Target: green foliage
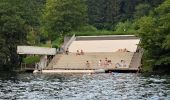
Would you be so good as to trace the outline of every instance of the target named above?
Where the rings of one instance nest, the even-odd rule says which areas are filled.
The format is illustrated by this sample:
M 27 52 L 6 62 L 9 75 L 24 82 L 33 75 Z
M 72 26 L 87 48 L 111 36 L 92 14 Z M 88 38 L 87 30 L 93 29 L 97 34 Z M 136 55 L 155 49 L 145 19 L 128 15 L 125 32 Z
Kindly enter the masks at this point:
M 165 66 L 166 65 L 170 65 L 170 55 L 163 55 L 165 56 L 161 56 L 159 59 L 159 61 L 158 59 L 155 63 L 155 65 L 160 65 Z
M 61 43 L 63 42 L 63 38 L 66 34 L 70 35 L 74 34 L 79 35 L 104 35 L 131 34 L 135 34 L 137 29 L 139 28 L 139 34 L 142 38 L 142 46 L 148 50 L 147 60 L 153 59 L 154 65 L 156 61 L 158 65 L 169 61 L 168 57 L 170 48 L 170 37 L 169 33 L 170 25 L 169 26 L 170 19 L 170 15 L 169 10 L 170 4 L 169 0 L 167 0 L 159 6 L 158 5 L 165 0 L 163 0 L 114 0 L 1 0 L 0 3 L 0 65 L 5 65 L 9 64 L 13 65 L 17 65 L 18 61 L 18 56 L 16 52 L 16 45 L 35 45 L 46 46 L 51 47 L 51 45 L 56 48 L 60 47 Z M 138 22 L 138 26 L 136 28 L 136 19 L 141 18 Z M 47 39 L 53 42 L 46 43 Z M 147 16 L 151 11 L 152 15 Z M 168 59 L 164 61 L 162 57 Z M 115 29 L 117 31 L 112 31 Z M 109 32 L 108 30 L 113 30 Z M 153 8 L 158 7 L 155 9 Z
M 169 0 L 165 0 L 165 2 L 156 8 L 155 11 L 160 14 L 168 14 L 169 13 L 170 5 L 170 1 Z
M 31 45 L 37 45 L 35 44 L 39 43 L 38 39 L 39 41 L 38 32 L 37 34 L 35 30 L 34 32 L 33 28 L 32 30 L 28 32 L 27 37 L 27 43 Z
M 135 31 L 135 23 L 131 23 L 133 22 L 126 20 L 128 21 L 123 22 L 119 22 L 115 27 L 115 31 L 118 32 L 130 32 L 135 33 L 136 29 Z
M 77 29 L 76 31 L 84 32 L 91 31 L 97 31 L 96 27 L 95 27 L 91 25 L 85 25 L 87 26 L 83 26 Z
M 164 0 L 86 0 L 88 8 L 88 22 L 89 24 L 94 26 L 98 29 L 104 30 L 102 29 L 111 30 L 112 30 L 115 25 L 117 25 L 117 23 L 127 21 L 125 20 L 130 20 L 134 18 L 134 16 L 139 17 L 141 17 L 148 14 L 150 10 L 159 5 Z M 139 6 L 136 6 L 137 5 Z
M 25 43 L 26 36 L 27 30 L 27 25 L 25 24 L 25 20 L 16 12 L 18 8 L 14 6 L 10 3 L 5 1 L 0 1 L 0 33 L 0 37 L 1 41 L 0 46 L 2 47 L 0 53 L 1 57 L 0 59 L 2 59 L 0 63 L 1 63 L 0 65 L 12 64 L 16 65 L 18 61 L 17 60 L 16 47 L 17 45 Z
M 150 5 L 145 3 L 146 4 L 140 4 L 135 7 L 135 11 L 136 10 L 134 15 L 136 19 L 137 18 L 138 18 L 148 15 L 150 10 L 151 10 L 151 6 Z
M 170 60 L 169 58 L 170 54 L 169 50 L 170 52 L 170 15 L 169 11 L 170 7 L 170 0 L 164 0 L 166 1 L 154 10 L 154 15 L 146 16 L 148 17 L 143 17 L 138 21 L 139 27 L 139 35 L 141 38 L 142 39 L 141 44 L 144 49 L 147 50 L 147 59 L 149 60 L 153 60 L 153 66 L 165 66 L 170 65 Z
M 5 65 L 3 64 L 7 64 L 7 59 L 8 59 L 7 55 L 9 51 L 10 53 L 9 49 L 6 48 L 5 44 L 5 40 L 1 38 L 1 35 L 0 37 L 0 66 Z
M 165 40 L 163 42 L 162 48 L 166 50 L 168 50 L 170 47 L 170 34 L 168 35 L 167 35 Z
M 35 63 L 40 61 L 40 57 L 38 56 L 29 56 L 23 59 L 23 63 L 30 64 Z
M 62 46 L 60 45 L 64 42 L 63 37 L 60 37 L 58 38 L 52 42 L 52 47 L 54 48 L 58 48 Z
M 26 0 L 1 0 L 0 3 L 0 47 L 3 47 L 1 48 L 0 49 L 0 65 L 16 65 L 17 67 L 18 61 L 19 63 L 17 52 L 16 54 L 16 49 L 17 45 L 19 45 L 26 44 L 28 39 L 28 44 L 32 44 L 30 45 L 37 43 L 37 39 L 36 41 L 39 32 L 40 18 L 42 10 L 43 7 L 42 7 L 45 0 L 32 0 L 34 1 Z
M 44 14 L 43 17 L 43 26 L 42 31 L 48 38 L 53 40 L 58 36 L 62 34 L 66 33 L 72 30 L 76 29 L 80 26 L 83 25 L 86 19 L 86 6 L 84 2 L 80 0 L 47 0 L 47 1 Z
M 43 47 L 52 47 L 52 44 L 50 40 L 48 41 L 45 42 L 47 43 L 42 43 L 38 46 Z

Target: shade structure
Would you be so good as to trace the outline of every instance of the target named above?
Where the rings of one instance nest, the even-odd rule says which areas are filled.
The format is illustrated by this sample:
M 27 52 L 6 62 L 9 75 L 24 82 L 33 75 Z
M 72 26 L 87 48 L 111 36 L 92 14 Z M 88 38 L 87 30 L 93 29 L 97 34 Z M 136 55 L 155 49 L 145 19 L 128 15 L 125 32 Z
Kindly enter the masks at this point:
M 34 46 L 17 46 L 17 53 L 20 54 L 32 54 L 45 55 L 55 55 L 56 53 L 56 48 L 40 47 Z

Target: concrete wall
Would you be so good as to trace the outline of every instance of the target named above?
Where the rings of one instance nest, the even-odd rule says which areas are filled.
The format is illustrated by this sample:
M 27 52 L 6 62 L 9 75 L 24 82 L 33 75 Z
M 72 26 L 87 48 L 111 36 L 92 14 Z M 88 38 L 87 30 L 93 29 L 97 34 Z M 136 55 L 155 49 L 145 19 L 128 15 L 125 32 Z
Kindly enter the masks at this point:
M 115 52 L 119 50 L 117 49 L 122 49 L 126 48 L 127 50 L 131 52 L 135 52 L 137 48 L 137 44 L 139 44 L 140 39 L 123 39 L 121 40 L 92 40 L 88 41 L 90 40 L 73 41 L 71 45 L 69 47 L 69 52 L 76 52 L 77 50 L 81 50 L 81 49 L 85 52 Z

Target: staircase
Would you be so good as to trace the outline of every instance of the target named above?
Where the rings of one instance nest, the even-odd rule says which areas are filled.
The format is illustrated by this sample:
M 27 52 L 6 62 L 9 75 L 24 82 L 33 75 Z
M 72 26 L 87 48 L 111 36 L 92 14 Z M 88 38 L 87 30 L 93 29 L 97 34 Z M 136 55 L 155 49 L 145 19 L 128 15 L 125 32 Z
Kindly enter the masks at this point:
M 139 69 L 137 68 L 141 67 L 141 61 L 143 53 L 143 50 L 141 48 L 139 52 L 135 52 L 132 58 L 131 62 L 129 66 L 130 69 Z
M 46 68 L 43 69 L 53 69 L 53 65 L 57 63 L 62 55 L 63 54 L 57 54 L 57 56 L 56 54 L 54 58 L 53 56 L 53 58 Z
M 120 63 L 120 60 L 124 60 L 126 64 L 127 68 L 129 68 L 130 63 L 134 53 L 132 52 L 115 52 L 109 53 L 110 52 L 106 53 L 86 53 L 83 55 L 78 55 L 77 57 L 75 53 L 71 53 L 68 55 L 63 54 L 62 56 L 62 54 L 58 55 L 55 56 L 51 62 L 48 67 L 50 69 L 102 69 L 100 68 L 105 69 L 113 69 L 116 63 Z M 108 66 L 100 66 L 98 65 L 98 61 L 101 60 L 104 62 L 105 58 L 108 58 L 106 59 L 111 60 L 112 64 Z M 87 67 L 86 65 L 86 61 L 89 61 L 90 65 L 90 67 Z

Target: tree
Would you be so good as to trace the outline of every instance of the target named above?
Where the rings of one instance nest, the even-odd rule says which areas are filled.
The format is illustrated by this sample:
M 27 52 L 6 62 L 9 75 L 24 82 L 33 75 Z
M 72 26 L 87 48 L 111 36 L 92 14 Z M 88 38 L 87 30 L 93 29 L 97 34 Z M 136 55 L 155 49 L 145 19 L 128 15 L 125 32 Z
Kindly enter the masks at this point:
M 26 23 L 28 27 L 27 28 L 28 31 L 27 36 L 27 44 L 31 45 L 35 45 L 36 43 L 36 46 L 39 42 L 38 43 L 40 36 L 40 30 L 41 18 L 43 10 L 45 3 L 46 0 L 31 0 L 33 1 L 29 0 L 9 0 L 11 4 L 17 7 L 17 15 L 18 15 L 23 19 L 25 20 L 25 25 Z
M 118 32 L 130 32 L 135 31 L 135 27 L 134 23 L 128 20 L 124 22 L 119 22 L 115 27 L 115 31 Z
M 136 6 L 135 9 L 136 10 L 134 16 L 137 20 L 138 19 L 141 17 L 148 15 L 150 10 L 151 10 L 151 8 L 149 4 L 140 4 Z
M 141 16 L 146 15 L 148 14 L 150 9 L 152 9 L 160 4 L 164 0 L 86 0 L 86 3 L 88 7 L 88 24 L 95 26 L 98 29 L 103 29 L 112 30 L 114 26 L 118 24 L 117 23 L 126 21 L 127 20 L 133 20 L 134 16 L 138 16 L 136 15 Z M 135 11 L 137 13 L 134 15 Z M 136 7 L 138 5 L 140 7 Z M 136 8 L 136 10 L 135 10 L 135 6 Z M 142 14 L 142 15 L 140 14 L 141 12 Z
M 88 12 L 88 20 L 89 18 L 88 22 L 89 24 L 94 26 L 98 28 L 96 29 L 106 29 L 111 30 L 115 23 L 119 21 L 117 20 L 120 19 L 120 8 L 121 10 L 120 6 L 121 0 L 87 0 Z
M 15 65 L 17 64 L 17 60 L 16 47 L 17 45 L 25 43 L 26 36 L 27 30 L 25 22 L 17 13 L 17 7 L 13 6 L 8 2 L 4 1 L 1 1 L 0 6 L 0 13 L 1 17 L 0 18 L 0 48 L 1 46 L 0 53 L 0 65 L 6 65 L 8 64 L 13 65 L 11 64 Z
M 166 68 L 170 65 L 170 40 L 170 15 L 169 11 L 170 7 L 170 0 L 165 0 L 165 2 L 163 3 L 158 7 L 154 9 L 154 14 L 149 16 L 142 17 L 139 21 L 139 25 L 140 29 L 139 30 L 139 36 L 141 36 L 142 42 L 141 44 L 144 49 L 148 52 L 147 54 L 147 58 L 148 60 L 152 60 L 152 65 L 155 69 L 158 66 L 165 69 Z M 162 66 L 166 66 L 166 67 L 162 67 Z
M 84 2 L 80 0 L 47 0 L 47 1 L 44 13 L 43 20 L 43 25 L 42 32 L 46 34 L 48 37 L 48 38 L 53 40 L 58 36 L 62 35 L 72 30 L 74 30 L 82 25 L 83 25 L 86 20 L 86 6 Z

